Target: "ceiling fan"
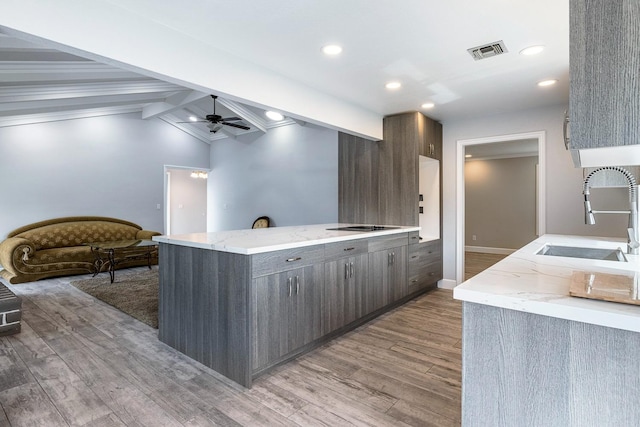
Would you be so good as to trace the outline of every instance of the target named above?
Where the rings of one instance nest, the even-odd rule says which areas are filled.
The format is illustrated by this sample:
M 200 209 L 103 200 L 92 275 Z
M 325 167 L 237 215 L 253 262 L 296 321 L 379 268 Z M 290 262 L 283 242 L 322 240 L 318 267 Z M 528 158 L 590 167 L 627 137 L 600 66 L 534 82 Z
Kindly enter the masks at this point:
M 206 123 L 210 130 L 210 132 L 215 133 L 222 128 L 223 125 L 238 128 L 244 130 L 248 130 L 251 128 L 243 124 L 233 123 L 243 119 L 239 117 L 230 117 L 224 118 L 221 116 L 216 114 L 216 103 L 217 95 L 210 95 L 213 99 L 213 114 L 206 115 L 204 119 L 200 118 L 194 121 L 194 120 L 186 122 L 178 122 L 181 123 Z

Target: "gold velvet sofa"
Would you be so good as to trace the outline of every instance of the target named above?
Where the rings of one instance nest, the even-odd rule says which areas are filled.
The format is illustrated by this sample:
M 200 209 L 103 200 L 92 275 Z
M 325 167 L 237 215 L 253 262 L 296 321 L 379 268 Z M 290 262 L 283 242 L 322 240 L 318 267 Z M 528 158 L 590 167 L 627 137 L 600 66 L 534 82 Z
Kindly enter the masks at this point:
M 82 216 L 60 218 L 43 221 L 21 227 L 9 233 L 7 239 L 0 243 L 0 264 L 3 268 L 0 275 L 11 284 L 29 282 L 51 277 L 84 274 L 95 272 L 94 262 L 95 258 L 87 243 L 129 240 L 149 240 L 160 233 L 143 229 L 139 225 L 123 220 L 105 217 Z M 147 265 L 147 259 L 140 259 L 117 264 L 117 268 Z M 151 263 L 158 263 L 155 258 Z

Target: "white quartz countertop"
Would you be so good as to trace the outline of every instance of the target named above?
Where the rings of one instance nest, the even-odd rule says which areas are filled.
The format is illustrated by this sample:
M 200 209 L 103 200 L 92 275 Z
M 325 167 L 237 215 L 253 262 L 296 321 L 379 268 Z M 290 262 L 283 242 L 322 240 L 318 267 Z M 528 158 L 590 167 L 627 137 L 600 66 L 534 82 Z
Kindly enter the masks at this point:
M 483 272 L 454 288 L 454 298 L 464 301 L 548 316 L 631 331 L 640 332 L 640 306 L 573 297 L 568 294 L 573 272 L 601 273 L 630 276 L 637 282 L 640 271 L 640 255 L 626 255 L 628 262 L 607 261 L 537 255 L 535 254 L 546 244 L 599 248 L 620 248 L 626 253 L 626 241 L 621 239 L 556 235 L 544 235 L 535 240 Z
M 301 226 L 275 227 L 260 229 L 254 229 L 172 235 L 154 236 L 152 240 L 165 243 L 248 255 L 274 251 L 356 239 L 390 235 L 420 230 L 420 227 L 396 226 L 392 229 L 362 232 L 331 230 L 327 229 L 348 226 L 352 224 L 331 223 Z

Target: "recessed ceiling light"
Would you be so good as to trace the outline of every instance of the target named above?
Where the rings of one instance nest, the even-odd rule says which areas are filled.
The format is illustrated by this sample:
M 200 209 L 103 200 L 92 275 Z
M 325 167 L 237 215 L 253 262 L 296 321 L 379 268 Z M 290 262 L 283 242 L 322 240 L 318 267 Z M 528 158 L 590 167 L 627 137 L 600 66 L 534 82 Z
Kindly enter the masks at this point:
M 327 45 L 322 48 L 323 53 L 327 55 L 334 56 L 340 54 L 342 51 L 342 47 L 338 45 Z
M 538 86 L 544 87 L 546 86 L 550 86 L 555 84 L 559 81 L 555 79 L 549 79 L 551 80 L 546 80 L 538 82 Z
M 280 121 L 284 119 L 284 116 L 280 113 L 273 111 L 266 111 L 265 114 L 269 119 L 276 121 Z
M 470 154 L 465 154 L 465 158 L 470 158 L 473 156 Z
M 391 81 L 393 82 L 389 82 L 384 86 L 388 89 L 398 89 L 401 87 L 401 83 L 397 81 Z
M 421 105 L 421 108 L 425 109 L 429 109 L 434 107 L 436 105 L 433 103 L 425 103 Z
M 522 55 L 526 55 L 526 56 L 539 54 L 540 53 L 544 50 L 544 46 L 542 45 L 534 45 L 536 46 L 532 46 L 522 49 L 519 53 Z
M 192 115 L 190 117 L 189 115 L 189 120 L 193 122 L 195 122 L 199 119 L 198 118 Z

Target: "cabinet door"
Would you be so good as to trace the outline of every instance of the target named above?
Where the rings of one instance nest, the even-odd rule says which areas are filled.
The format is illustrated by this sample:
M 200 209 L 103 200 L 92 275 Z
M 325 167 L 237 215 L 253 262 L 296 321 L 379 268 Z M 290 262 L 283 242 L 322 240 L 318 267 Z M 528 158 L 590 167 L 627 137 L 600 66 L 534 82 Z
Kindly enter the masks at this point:
M 368 276 L 368 254 L 362 254 L 357 256 L 345 258 L 325 263 L 324 309 L 322 322 L 323 335 L 331 332 L 355 320 L 364 315 L 364 303 L 363 298 Z
M 370 272 L 366 293 L 364 297 L 366 314 L 385 306 L 407 295 L 407 245 L 386 250 L 374 252 L 369 254 Z
M 322 336 L 322 313 L 325 308 L 322 302 L 322 288 L 324 283 L 324 279 L 323 263 L 302 268 L 288 273 L 287 281 L 291 280 L 292 286 L 290 299 L 288 326 L 289 334 L 289 343 L 288 352 L 292 351 Z
M 253 369 L 256 370 L 267 366 L 278 359 L 289 351 L 289 316 L 290 298 L 289 293 L 291 283 L 286 273 L 279 273 L 253 279 L 254 338 L 253 361 Z
M 260 277 L 253 280 L 254 325 L 254 342 L 253 367 L 254 371 L 268 366 L 287 354 L 308 343 L 318 338 L 322 335 L 321 315 L 323 310 L 322 300 L 323 270 L 321 264 Z
M 407 263 L 408 261 L 407 246 L 402 246 L 390 250 L 391 254 L 391 262 L 389 270 L 389 291 L 388 302 L 390 303 L 398 300 L 407 295 Z
M 570 0 L 570 103 L 571 148 L 592 148 L 609 146 L 638 144 L 640 140 L 640 86 L 637 81 L 638 77 L 640 50 L 640 32 L 637 27 L 640 17 L 640 3 L 635 0 L 608 1 L 600 0 Z

